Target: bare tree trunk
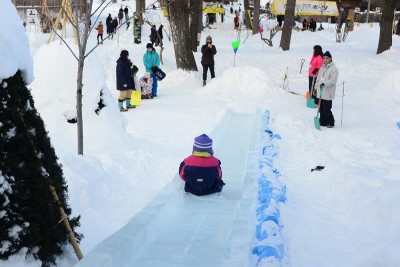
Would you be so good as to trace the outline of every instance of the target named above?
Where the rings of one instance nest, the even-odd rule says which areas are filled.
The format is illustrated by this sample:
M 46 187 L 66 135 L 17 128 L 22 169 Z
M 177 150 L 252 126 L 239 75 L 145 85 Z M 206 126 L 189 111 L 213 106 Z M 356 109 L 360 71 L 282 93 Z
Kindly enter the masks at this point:
M 377 54 L 379 54 L 387 50 L 389 50 L 392 45 L 393 22 L 394 16 L 394 12 L 396 4 L 396 0 L 385 0 L 382 12 L 382 16 L 379 25 L 380 23 L 380 33 Z
M 296 0 L 288 0 L 286 5 L 284 23 L 282 31 L 281 41 L 280 43 L 280 47 L 285 51 L 289 50 L 290 46 L 292 30 L 293 26 L 295 12 Z
M 247 29 L 252 29 L 251 24 L 251 17 L 249 15 L 250 9 L 249 4 L 249 0 L 244 0 L 244 8 L 243 12 L 245 12 L 245 24 Z
M 178 1 L 172 1 L 168 7 L 168 16 L 172 33 L 171 33 L 174 46 L 175 56 L 176 60 L 177 68 L 190 71 L 196 71 L 198 70 L 192 50 L 190 34 L 189 25 L 189 0 L 180 0 Z
M 143 13 L 145 9 L 145 0 L 136 0 L 136 16 L 139 17 L 143 24 Z
M 77 100 L 76 104 L 77 112 L 77 126 L 78 148 L 78 155 L 83 155 L 83 122 L 82 101 L 83 93 L 82 95 L 83 85 L 83 77 L 84 63 L 86 50 L 87 42 L 89 35 L 89 27 L 93 2 L 93 0 L 89 0 L 85 16 L 85 28 L 82 35 L 80 32 L 78 23 L 79 19 L 78 8 L 77 0 L 75 0 L 75 16 L 77 22 L 75 26 L 77 34 L 79 55 L 78 63 L 77 82 Z
M 189 15 L 190 31 L 190 36 L 192 51 L 197 52 L 198 41 L 198 37 L 199 17 L 202 18 L 202 1 L 194 0 L 190 0 L 190 11 Z
M 253 18 L 253 34 L 257 34 L 258 32 L 259 21 L 260 11 L 260 0 L 254 0 L 254 8 L 253 13 L 254 11 Z

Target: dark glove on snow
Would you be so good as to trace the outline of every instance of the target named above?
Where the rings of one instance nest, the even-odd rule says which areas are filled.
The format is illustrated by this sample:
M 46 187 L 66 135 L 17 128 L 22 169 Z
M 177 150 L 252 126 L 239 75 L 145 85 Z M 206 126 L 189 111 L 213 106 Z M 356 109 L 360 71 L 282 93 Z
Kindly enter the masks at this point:
M 318 72 L 319 68 L 315 68 L 312 72 L 313 75 L 314 73 L 314 75 Z

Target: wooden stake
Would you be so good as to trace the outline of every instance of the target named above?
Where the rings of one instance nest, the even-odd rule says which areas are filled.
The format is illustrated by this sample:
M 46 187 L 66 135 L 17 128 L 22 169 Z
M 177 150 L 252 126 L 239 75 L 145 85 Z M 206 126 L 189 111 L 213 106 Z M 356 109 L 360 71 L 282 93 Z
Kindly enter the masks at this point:
M 73 16 L 72 6 L 71 2 L 68 0 L 62 0 L 61 7 L 57 15 L 55 25 L 54 23 L 53 29 L 49 36 L 48 43 L 49 45 L 50 41 L 54 41 L 57 29 L 58 29 L 58 25 L 61 20 L 62 26 L 61 37 L 64 38 L 66 37 L 66 25 L 68 21 L 72 23 L 76 23 L 74 15 Z M 76 45 L 77 43 L 77 34 L 75 27 L 73 27 L 73 32 L 75 43 Z M 62 44 L 62 40 L 60 40 L 60 44 Z
M 59 204 L 59 209 L 61 217 L 66 228 L 69 239 L 70 242 L 78 258 L 78 260 L 81 260 L 83 257 L 82 253 L 77 242 L 73 232 L 71 228 L 66 214 L 65 213 L 64 209 L 61 207 L 59 199 L 54 187 L 52 186 L 50 186 L 50 190 L 54 200 Z

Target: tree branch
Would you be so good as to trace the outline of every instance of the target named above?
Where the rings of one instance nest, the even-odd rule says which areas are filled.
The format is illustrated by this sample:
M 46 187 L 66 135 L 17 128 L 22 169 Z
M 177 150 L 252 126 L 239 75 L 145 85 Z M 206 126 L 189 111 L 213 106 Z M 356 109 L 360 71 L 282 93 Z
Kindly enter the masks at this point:
M 77 61 L 80 59 L 76 56 L 76 55 L 72 50 L 68 44 L 61 35 L 58 34 L 56 30 L 55 31 L 53 27 L 52 29 L 57 36 L 60 37 L 60 38 L 70 51 Z

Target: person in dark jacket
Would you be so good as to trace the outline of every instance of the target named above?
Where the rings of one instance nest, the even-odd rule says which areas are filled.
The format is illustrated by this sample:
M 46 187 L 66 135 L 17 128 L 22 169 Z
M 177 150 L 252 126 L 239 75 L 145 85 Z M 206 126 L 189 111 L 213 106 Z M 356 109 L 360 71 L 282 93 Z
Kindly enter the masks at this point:
M 113 39 L 114 29 L 114 25 L 113 20 L 112 18 L 110 13 L 106 20 L 106 23 L 107 33 L 110 37 L 110 39 Z
M 212 141 L 206 134 L 202 134 L 194 139 L 193 150 L 192 155 L 184 159 L 184 160 L 179 167 L 179 174 L 182 180 L 185 181 L 184 191 L 199 196 L 221 192 L 223 187 L 225 184 L 222 179 L 221 163 L 219 159 L 213 156 Z
M 215 78 L 214 64 L 214 56 L 217 52 L 216 47 L 212 44 L 212 40 L 211 36 L 207 36 L 206 40 L 206 44 L 203 45 L 201 49 L 202 55 L 201 63 L 203 67 L 203 86 L 207 85 L 206 84 L 207 76 L 208 69 L 210 69 L 211 79 Z
M 151 29 L 150 40 L 153 47 L 154 44 L 157 40 L 157 30 L 155 25 L 152 25 Z
M 129 10 L 127 6 L 124 8 L 125 20 L 128 21 L 129 19 L 129 15 L 128 14 Z
M 115 17 L 112 23 L 113 24 L 113 28 L 114 30 L 113 34 L 116 34 L 116 31 L 119 24 L 118 21 L 117 17 Z
M 110 30 L 112 26 L 112 22 L 113 20 L 111 16 L 111 15 L 110 13 L 106 19 L 106 28 L 107 34 L 110 34 Z
M 122 24 L 122 20 L 124 16 L 124 12 L 122 8 L 122 6 L 119 10 L 118 15 L 118 20 L 119 24 Z
M 130 102 L 132 91 L 134 84 L 131 71 L 131 67 L 132 63 L 129 59 L 129 52 L 126 50 L 122 50 L 120 54 L 120 58 L 117 60 L 116 73 L 117 90 L 119 90 L 120 94 L 118 98 L 118 104 L 120 111 L 126 111 L 131 108 L 134 108 L 134 106 L 131 106 Z M 124 100 L 126 104 L 126 108 L 123 108 L 123 104 Z
M 399 18 L 397 23 L 395 33 L 396 35 L 400 35 L 400 18 Z
M 310 19 L 309 29 L 314 32 L 315 32 L 316 28 L 316 20 L 315 22 L 313 18 Z
M 163 25 L 161 24 L 158 29 L 158 31 L 157 29 L 158 35 L 156 41 L 155 46 L 162 45 L 163 33 Z

